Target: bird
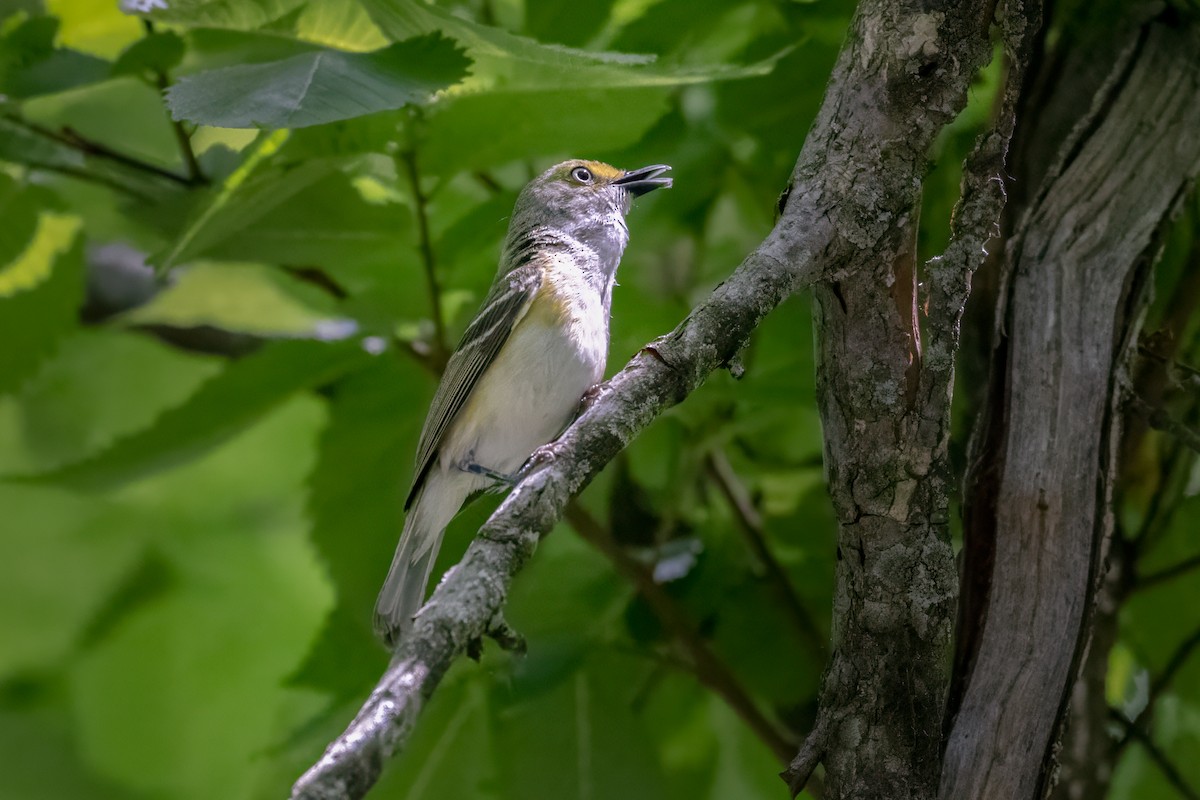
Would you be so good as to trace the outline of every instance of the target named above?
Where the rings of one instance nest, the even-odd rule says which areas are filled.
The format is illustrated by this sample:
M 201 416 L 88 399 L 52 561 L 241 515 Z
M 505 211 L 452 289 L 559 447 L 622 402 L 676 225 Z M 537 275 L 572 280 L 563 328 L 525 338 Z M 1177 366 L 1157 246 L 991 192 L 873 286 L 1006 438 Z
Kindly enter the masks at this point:
M 576 159 L 556 164 L 528 183 L 518 196 L 503 245 L 496 277 L 480 308 L 448 360 L 420 434 L 402 533 L 375 607 L 374 629 L 386 646 L 394 650 L 420 608 L 445 529 L 464 504 L 478 493 L 510 486 L 533 452 L 556 438 L 573 419 L 585 394 L 602 379 L 607 358 L 612 288 L 630 234 L 625 220 L 634 198 L 672 184 L 668 165 L 659 164 L 627 171 L 596 161 Z

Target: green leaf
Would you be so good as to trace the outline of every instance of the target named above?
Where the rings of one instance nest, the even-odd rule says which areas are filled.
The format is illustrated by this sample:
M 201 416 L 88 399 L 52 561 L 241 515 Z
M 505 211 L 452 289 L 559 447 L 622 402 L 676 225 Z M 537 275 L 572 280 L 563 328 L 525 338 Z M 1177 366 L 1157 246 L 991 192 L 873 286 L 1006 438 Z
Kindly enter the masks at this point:
M 177 34 L 170 31 L 152 33 L 137 41 L 122 52 L 112 67 L 112 76 L 129 75 L 139 76 L 147 72 L 164 74 L 173 69 L 182 61 L 185 51 L 184 40 Z
M 0 270 L 0 298 L 9 298 L 19 293 L 33 289 L 50 277 L 57 259 L 69 247 L 80 227 L 80 218 L 51 212 L 44 212 L 39 215 L 36 230 L 24 251 Z
M 357 340 L 331 344 L 301 340 L 270 343 L 256 353 L 235 362 L 203 386 L 182 405 L 163 414 L 151 427 L 120 440 L 92 457 L 44 473 L 15 479 L 85 489 L 111 488 L 169 468 L 199 456 L 245 429 L 273 408 L 300 391 L 325 384 L 370 360 Z
M 259 217 L 250 225 L 228 234 L 203 250 L 209 257 L 236 260 L 252 260 L 268 263 L 326 267 L 337 277 L 364 265 L 371 265 L 381 271 L 394 272 L 398 267 L 401 249 L 412 243 L 411 216 L 408 210 L 396 204 L 374 204 L 366 202 L 345 174 L 334 172 L 314 181 Z M 289 188 L 290 174 L 273 183 L 280 194 Z M 246 208 L 248 203 L 236 202 L 237 208 Z M 291 172 L 304 170 L 307 164 Z
M 394 41 L 401 41 L 413 36 L 438 32 L 455 39 L 466 47 L 470 56 L 486 64 L 488 76 L 505 74 L 509 78 L 521 75 L 521 65 L 535 65 L 560 71 L 577 70 L 589 66 L 613 64 L 647 64 L 654 60 L 653 56 L 618 53 L 599 53 L 553 45 L 548 45 L 496 28 L 478 24 L 457 16 L 439 7 L 414 0 L 362 0 L 362 4 L 383 33 Z M 547 72 L 539 71 L 539 75 L 547 78 Z
M 342 0 L 309 0 L 299 11 L 290 33 L 301 39 L 315 42 L 328 47 L 357 52 L 367 52 L 385 47 L 390 42 L 372 21 L 359 3 Z
M 14 99 L 22 99 L 64 91 L 71 88 L 101 81 L 108 77 L 109 65 L 108 61 L 73 50 L 55 47 L 53 42 L 59 26 L 58 18 L 47 16 L 32 16 L 7 32 L 0 41 L 0 93 Z
M 19 386 L 53 350 L 59 338 L 74 327 L 84 291 L 84 272 L 79 218 L 44 211 L 39 217 L 37 230 L 23 252 L 0 270 L 0 341 L 6 344 L 0 348 L 0 393 L 11 391 Z
M 354 321 L 340 319 L 334 309 L 332 299 L 314 287 L 302 284 L 276 269 L 261 264 L 224 264 L 197 262 L 179 273 L 174 283 L 145 304 L 123 315 L 121 320 L 128 324 L 158 324 L 179 327 L 214 326 L 222 329 L 272 337 L 338 338 L 334 334 L 350 335 L 356 328 Z
M 63 339 L 53 356 L 22 387 L 15 399 L 19 402 L 21 442 L 29 460 L 6 471 L 39 472 L 84 459 L 112 445 L 117 440 L 150 426 L 161 413 L 182 403 L 206 381 L 218 374 L 224 365 L 220 360 L 184 353 L 147 336 L 115 329 L 90 327 L 77 330 Z
M 612 52 L 598 52 L 545 44 L 498 29 L 465 20 L 439 7 L 412 0 L 363 0 L 363 4 L 381 30 L 395 42 L 417 35 L 439 32 L 458 41 L 473 61 L 472 77 L 450 94 L 458 94 L 484 90 L 563 90 L 573 87 L 609 88 L 630 87 L 670 87 L 766 74 L 773 68 L 775 57 L 747 66 L 718 64 L 699 67 L 663 68 L 653 64 L 654 56 Z M 586 113 L 586 105 L 572 110 Z
M 252 223 L 256 217 L 329 170 L 326 162 L 307 165 L 291 172 L 286 180 L 278 180 L 276 176 L 263 176 L 249 185 L 255 192 L 241 192 L 243 186 L 271 156 L 275 154 L 288 138 L 287 130 L 262 135 L 246 150 L 241 164 L 216 187 L 168 252 L 152 259 L 159 272 L 165 272 L 178 263 L 203 251 L 204 247 L 230 233 Z
M 140 535 L 132 535 L 118 522 L 121 513 L 111 503 L 76 497 L 42 487 L 0 485 L 0 501 L 5 515 L 3 543 L 7 556 L 0 560 L 0 625 L 5 645 L 0 651 L 0 680 L 23 671 L 53 667 L 63 658 L 122 574 L 133 566 L 142 548 Z
M 180 68 L 180 73 L 187 74 L 217 68 L 278 61 L 294 56 L 319 50 L 320 45 L 272 32 L 256 31 L 251 32 L 216 28 L 193 28 L 186 32 L 186 54 Z
M 436 173 L 468 169 L 484 169 L 516 159 L 541 158 L 556 154 L 582 157 L 636 143 L 668 109 L 668 90 L 652 88 L 606 90 L 586 89 L 482 93 L 462 96 L 434 111 L 430 118 L 422 151 L 423 165 Z
M 138 791 L 139 796 L 202 800 L 247 800 L 262 776 L 277 744 L 311 700 L 282 685 L 285 677 L 303 657 L 332 602 L 332 593 L 304 533 L 302 482 L 311 465 L 313 443 L 324 421 L 323 406 L 312 397 L 296 397 L 238 438 L 193 465 L 120 495 L 127 507 L 123 519 L 158 531 L 154 545 L 172 578 L 166 588 L 109 622 L 106 633 L 72 661 L 69 677 L 77 740 L 87 762 L 98 772 Z M 270 793 L 276 797 L 287 795 L 282 781 Z
M 506 797 L 520 796 L 522 787 L 538 786 L 538 794 L 545 797 L 660 798 L 666 795 L 667 783 L 655 743 L 635 708 L 639 679 L 651 669 L 645 660 L 604 650 L 587 653 L 587 659 L 559 680 L 546 681 L 540 661 L 557 658 L 553 650 L 543 646 L 517 665 L 513 688 L 494 691 L 497 696 L 510 701 L 495 717 L 495 738 L 498 766 Z M 526 746 L 531 739 L 539 742 L 537 749 Z M 627 676 L 625 680 L 613 681 L 611 675 Z
M 85 163 L 84 155 L 77 150 L 49 138 L 39 135 L 29 128 L 12 119 L 0 117 L 0 160 L 37 168 L 59 169 L 73 171 L 82 169 Z
M 408 488 L 419 428 L 435 383 L 410 360 L 386 359 L 348 377 L 333 388 L 330 400 L 330 419 L 319 445 L 317 465 L 311 477 L 308 513 L 313 525 L 312 536 L 338 592 L 338 607 L 315 649 L 294 680 L 346 697 L 368 688 L 377 678 L 382 652 L 371 630 L 372 609 L 403 525 L 403 502 Z
M 82 763 L 76 750 L 76 731 L 62 691 L 47 690 L 41 684 L 22 691 L 32 694 L 52 694 L 50 699 L 34 708 L 0 712 L 0 769 L 5 777 L 5 795 L 8 800 L 46 800 L 50 798 L 75 798 L 79 800 L 137 800 L 137 795 L 100 778 Z
M 9 265 L 25 251 L 39 226 L 40 222 L 37 204 L 31 201 L 30 192 L 6 174 L 0 172 L 0 219 L 4 219 L 4 225 L 0 227 L 0 265 Z M 3 279 L 8 270 L 9 266 L 0 266 L 0 283 Z
M 282 61 L 217 69 L 182 79 L 166 93 L 173 117 L 219 127 L 300 128 L 403 107 L 407 104 L 426 101 L 432 94 L 462 80 L 470 63 L 449 40 L 436 36 L 426 36 L 395 44 L 373 53 L 359 54 L 326 49 L 295 56 Z
M 563 3 L 558 0 L 525 0 L 525 27 L 537 40 L 550 41 L 573 46 L 582 46 L 594 38 L 597 31 L 604 29 L 616 0 L 589 0 L 585 2 Z
M 90 141 L 101 143 L 123 154 L 168 169 L 176 168 L 179 158 L 179 148 L 162 105 L 162 99 L 157 88 L 129 77 L 121 77 L 66 92 L 37 98 L 23 103 L 22 111 L 25 118 L 53 131 L 67 128 Z M 99 158 L 89 158 L 89 171 L 95 171 L 98 166 L 106 163 L 126 179 L 147 178 L 136 171 Z M 162 180 L 151 179 L 163 189 Z

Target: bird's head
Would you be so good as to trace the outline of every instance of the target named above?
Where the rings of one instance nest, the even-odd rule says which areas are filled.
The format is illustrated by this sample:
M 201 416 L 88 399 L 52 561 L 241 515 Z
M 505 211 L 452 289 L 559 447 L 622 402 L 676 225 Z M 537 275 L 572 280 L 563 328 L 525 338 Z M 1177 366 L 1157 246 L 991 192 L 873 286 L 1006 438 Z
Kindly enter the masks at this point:
M 510 226 L 510 241 L 534 231 L 546 231 L 594 251 L 600 271 L 612 277 L 628 239 L 628 231 L 624 220 L 634 198 L 661 187 L 671 187 L 672 179 L 661 176 L 671 168 L 665 165 L 653 165 L 628 172 L 598 161 L 575 159 L 555 165 L 531 181 L 523 190 L 518 198 Z
M 671 168 L 666 165 L 654 165 L 631 171 L 622 170 L 601 162 L 576 159 L 555 165 L 530 182 L 523 191 L 517 203 L 518 209 L 525 205 L 533 206 L 551 218 L 561 218 L 566 220 L 612 216 L 622 219 L 629 209 L 633 198 L 647 193 L 657 188 L 672 186 L 672 179 L 661 176 Z

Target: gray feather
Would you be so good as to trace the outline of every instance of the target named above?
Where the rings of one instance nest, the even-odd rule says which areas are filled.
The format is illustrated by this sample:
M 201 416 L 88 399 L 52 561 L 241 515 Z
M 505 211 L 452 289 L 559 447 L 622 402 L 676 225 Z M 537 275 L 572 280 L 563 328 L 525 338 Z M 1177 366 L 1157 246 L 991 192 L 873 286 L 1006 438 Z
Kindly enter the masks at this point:
M 374 621 L 375 634 L 391 649 L 395 646 L 401 633 L 406 629 L 423 603 L 426 588 L 439 548 L 441 536 L 437 537 L 432 546 L 428 546 L 425 537 L 417 535 L 407 524 L 376 603 Z M 418 555 L 418 548 L 424 551 Z

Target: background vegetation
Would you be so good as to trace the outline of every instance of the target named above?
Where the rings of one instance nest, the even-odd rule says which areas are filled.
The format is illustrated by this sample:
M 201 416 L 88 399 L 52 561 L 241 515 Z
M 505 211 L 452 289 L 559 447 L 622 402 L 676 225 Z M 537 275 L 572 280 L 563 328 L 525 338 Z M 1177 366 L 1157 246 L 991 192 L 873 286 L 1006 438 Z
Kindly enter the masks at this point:
M 370 610 L 399 532 L 416 440 L 442 361 L 491 283 L 508 212 L 524 181 L 561 157 L 590 157 L 628 168 L 670 162 L 676 187 L 638 201 L 615 299 L 610 373 L 651 338 L 671 328 L 765 235 L 854 8 L 850 1 L 504 0 L 427 5 L 411 0 L 167 0 L 142 19 L 90 0 L 0 3 L 0 475 L 0 736 L 0 794 L 7 798 L 279 798 L 352 715 L 388 660 L 370 633 Z M 769 317 L 744 357 L 744 378 L 721 374 L 654 425 L 586 492 L 564 528 L 546 539 L 516 587 L 507 616 L 529 642 L 524 658 L 486 648 L 480 663 L 459 663 L 426 710 L 413 746 L 393 765 L 373 797 L 743 798 L 784 796 L 778 742 L 796 743 L 812 722 L 832 611 L 835 525 L 824 485 L 808 302 L 799 298 Z M 1144 716 L 1150 749 L 1114 720 L 1114 798 L 1175 797 L 1200 777 L 1200 620 L 1195 599 L 1200 472 L 1178 440 L 1151 432 L 1139 441 L 1120 495 L 1121 540 L 1134 543 L 1116 641 L 1109 659 L 1106 700 L 1128 720 Z M 943 248 L 961 160 L 988 117 L 996 87 L 993 67 L 979 79 L 967 110 L 942 138 L 924 196 L 921 260 Z M 1194 201 L 1169 233 L 1151 329 L 1170 328 L 1181 362 L 1200 363 L 1195 307 L 1168 302 L 1197 295 Z M 452 566 L 495 500 L 475 504 L 451 528 L 438 570 Z M 964 348 L 961 441 L 965 441 L 985 347 L 983 334 Z M 1196 418 L 1195 399 L 1167 393 L 1175 418 Z M 769 721 L 773 735 L 745 724 L 755 709 Z M 1068 7 L 1055 24 L 1069 32 L 1074 18 Z

